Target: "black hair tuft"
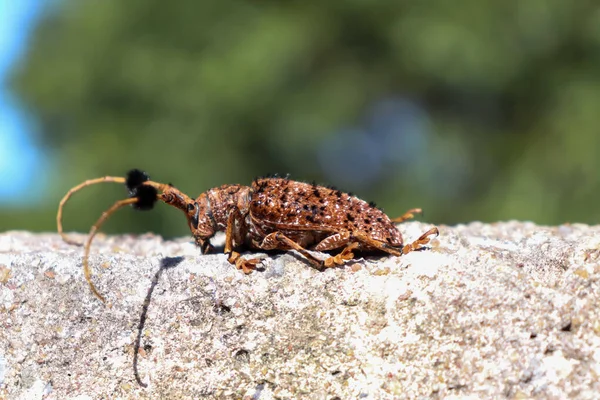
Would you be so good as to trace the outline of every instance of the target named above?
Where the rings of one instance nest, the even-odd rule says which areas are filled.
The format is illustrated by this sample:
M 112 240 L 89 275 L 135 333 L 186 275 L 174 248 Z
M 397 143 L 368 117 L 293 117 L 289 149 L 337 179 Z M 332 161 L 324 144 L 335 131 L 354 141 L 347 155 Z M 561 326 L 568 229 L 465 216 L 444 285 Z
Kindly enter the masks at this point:
M 126 182 L 126 186 L 133 198 L 134 197 L 133 192 L 143 183 L 150 179 L 148 175 L 144 172 L 140 170 L 136 169 L 132 169 L 127 173 Z
M 138 201 L 132 205 L 137 210 L 147 211 L 145 210 L 151 210 L 158 199 L 158 192 L 156 188 L 151 186 L 145 185 L 141 185 L 130 191 L 130 197 L 137 197 Z

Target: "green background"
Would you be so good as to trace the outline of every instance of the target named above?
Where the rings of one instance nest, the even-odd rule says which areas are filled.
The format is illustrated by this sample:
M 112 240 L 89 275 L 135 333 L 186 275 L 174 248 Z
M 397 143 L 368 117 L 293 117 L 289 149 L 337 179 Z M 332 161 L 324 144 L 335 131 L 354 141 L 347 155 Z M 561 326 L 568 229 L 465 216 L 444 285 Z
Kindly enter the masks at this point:
M 44 151 L 53 161 L 47 185 L 30 191 L 38 201 L 29 206 L 0 209 L 0 229 L 54 230 L 57 202 L 68 189 L 84 180 L 105 175 L 122 175 L 132 167 L 144 169 L 157 181 L 171 182 L 193 198 L 210 187 L 228 183 L 250 183 L 255 176 L 273 172 L 290 173 L 293 178 L 333 185 L 379 204 L 392 217 L 416 206 L 425 209 L 424 220 L 441 224 L 516 219 L 548 224 L 571 222 L 599 223 L 600 182 L 600 7 L 596 1 L 533 0 L 447 1 L 334 1 L 110 0 L 97 1 L 63 0 L 47 10 L 36 30 L 24 60 L 13 73 L 12 87 L 38 122 Z M 189 234 L 182 214 L 161 204 L 149 214 L 122 209 L 103 228 L 109 232 L 157 232 L 169 237 Z M 65 229 L 86 232 L 102 211 L 127 193 L 117 184 L 102 184 L 80 192 L 66 208 Z M 373 113 L 387 104 L 389 119 L 399 113 L 403 122 L 386 141 L 374 141 Z M 360 175 L 376 164 L 376 173 Z

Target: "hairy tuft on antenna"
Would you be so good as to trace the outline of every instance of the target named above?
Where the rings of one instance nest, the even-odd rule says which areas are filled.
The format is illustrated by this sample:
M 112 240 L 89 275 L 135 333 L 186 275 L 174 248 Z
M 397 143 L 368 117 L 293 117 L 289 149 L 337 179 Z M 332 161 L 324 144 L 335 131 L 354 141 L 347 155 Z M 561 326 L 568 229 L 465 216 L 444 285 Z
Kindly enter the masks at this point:
M 139 199 L 136 203 L 132 204 L 133 208 L 144 211 L 151 210 L 158 199 L 158 190 L 154 187 L 146 185 L 141 185 L 130 191 L 130 197 Z
M 150 180 L 149 176 L 144 172 L 138 169 L 132 169 L 127 174 L 125 184 L 129 191 L 130 198 L 137 198 L 137 202 L 132 204 L 133 207 L 138 210 L 151 210 L 158 199 L 158 190 L 152 186 L 144 185 L 144 183 Z
M 131 197 L 134 197 L 133 192 L 142 184 L 150 179 L 148 175 L 144 172 L 140 170 L 136 169 L 132 169 L 127 173 L 126 182 L 126 188 L 130 191 Z

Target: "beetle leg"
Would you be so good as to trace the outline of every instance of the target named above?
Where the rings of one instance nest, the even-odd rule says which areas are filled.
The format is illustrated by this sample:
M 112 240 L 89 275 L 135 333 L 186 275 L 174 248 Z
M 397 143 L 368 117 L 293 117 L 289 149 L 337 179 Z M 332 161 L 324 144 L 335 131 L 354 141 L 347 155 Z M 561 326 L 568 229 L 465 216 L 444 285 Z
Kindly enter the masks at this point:
M 330 256 L 324 260 L 324 266 L 330 268 L 328 267 L 333 267 L 337 265 L 342 265 L 346 262 L 354 258 L 354 254 L 351 252 L 359 246 L 359 242 L 352 242 L 345 247 L 340 253 L 334 256 Z
M 387 243 L 373 239 L 363 232 L 353 232 L 352 237 L 370 247 L 375 248 L 393 255 L 398 256 L 409 253 L 410 251 L 421 250 L 430 240 L 429 236 L 433 235 L 437 236 L 439 235 L 439 231 L 437 227 L 433 227 L 422 235 L 416 240 L 410 244 L 404 245 L 402 249 L 392 246 Z
M 260 248 L 266 250 L 287 250 L 292 249 L 298 252 L 307 259 L 310 263 L 319 268 L 323 266 L 323 261 L 315 257 L 311 254 L 304 248 L 280 232 L 274 232 L 267 235 L 262 241 L 259 245 Z
M 227 222 L 225 247 L 224 252 L 228 253 L 232 251 L 234 247 L 243 244 L 243 239 L 246 235 L 248 230 L 243 216 L 238 208 L 233 208 L 229 213 Z
M 198 247 L 200 247 L 202 254 L 210 254 L 214 249 L 214 248 L 210 242 L 210 240 L 208 239 L 195 238 L 195 242 Z
M 414 214 L 418 214 L 422 213 L 422 209 L 418 208 L 413 208 L 415 209 L 411 209 L 406 212 L 401 216 L 393 219 L 391 221 L 395 223 L 400 223 L 406 220 L 414 218 Z
M 262 260 L 260 258 L 246 259 L 242 258 L 240 253 L 233 250 L 234 244 L 239 244 L 242 242 L 242 238 L 245 234 L 247 229 L 242 215 L 239 209 L 235 208 L 230 211 L 228 218 L 226 230 L 226 235 L 224 253 L 228 255 L 228 262 L 235 265 L 237 269 L 241 269 L 246 274 L 251 273 Z
M 311 249 L 316 251 L 320 251 L 320 252 L 332 250 L 340 248 L 346 245 L 349 241 L 351 236 L 349 231 L 344 230 L 338 233 L 336 233 L 326 237 L 313 247 Z
M 362 232 L 358 232 L 352 233 L 352 239 L 348 238 L 348 240 L 354 239 L 357 241 L 352 241 L 343 251 L 335 256 L 327 258 L 324 262 L 324 267 L 331 267 L 337 265 L 342 265 L 346 261 L 351 260 L 354 256 L 352 250 L 358 247 L 360 243 L 364 244 L 371 247 L 376 248 L 385 252 L 398 256 L 409 253 L 410 251 L 421 250 L 430 240 L 429 236 L 433 235 L 438 236 L 440 231 L 435 227 L 429 230 L 422 235 L 415 241 L 403 247 L 401 253 L 398 248 L 393 247 L 386 243 L 373 239 L 364 233 Z M 318 247 L 322 242 L 317 245 Z
M 412 251 L 419 250 L 426 244 L 430 242 L 429 236 L 434 235 L 436 238 L 439 234 L 439 231 L 437 227 L 433 227 L 418 238 L 418 239 L 411 243 L 404 246 L 401 253 L 406 254 Z
M 370 236 L 363 232 L 359 231 L 351 232 L 352 240 L 364 244 L 366 248 L 376 249 L 399 257 L 402 253 L 402 249 L 398 247 L 389 244 L 385 242 L 374 239 Z
M 304 248 L 280 232 L 275 232 L 266 236 L 259 247 L 265 250 L 281 249 L 283 244 L 285 249 L 292 249 L 297 251 L 307 259 L 314 265 L 319 268 L 323 267 L 332 267 L 336 265 L 341 265 L 355 256 L 351 251 L 359 246 L 359 242 L 354 242 L 347 245 L 340 253 L 335 256 L 330 256 L 323 261 L 315 257 Z M 328 242 L 326 238 L 318 244 L 314 249 L 320 251 L 338 248 L 347 244 L 351 234 L 347 231 L 332 235 Z
M 241 257 L 241 254 L 233 250 L 229 255 L 228 262 L 235 265 L 237 269 L 241 269 L 245 274 L 250 274 L 256 269 L 256 265 L 260 263 L 262 260 L 261 258 L 257 258 L 247 259 Z
M 356 241 L 349 243 L 351 236 L 349 231 L 343 231 L 327 237 L 311 249 L 318 251 L 325 251 L 337 249 L 343 246 L 347 246 L 339 254 L 326 258 L 323 263 L 325 267 L 332 267 L 336 265 L 343 265 L 345 261 L 351 260 L 355 255 L 351 252 L 360 245 Z

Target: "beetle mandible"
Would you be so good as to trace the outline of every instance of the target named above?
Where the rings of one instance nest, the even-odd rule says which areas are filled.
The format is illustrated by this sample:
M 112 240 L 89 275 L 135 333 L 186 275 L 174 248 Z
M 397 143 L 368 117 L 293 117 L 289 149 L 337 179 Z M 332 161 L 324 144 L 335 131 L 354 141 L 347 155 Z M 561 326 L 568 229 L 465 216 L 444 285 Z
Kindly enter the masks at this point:
M 439 235 L 438 227 L 432 227 L 412 243 L 404 244 L 401 234 L 395 224 L 413 217 L 421 209 L 411 209 L 399 218 L 391 219 L 381 210 L 349 193 L 345 193 L 336 189 L 274 176 L 254 179 L 251 186 L 230 184 L 210 189 L 194 200 L 171 185 L 153 181 L 142 171 L 133 169 L 124 177 L 107 176 L 86 181 L 68 191 L 59 204 L 57 215 L 57 230 L 65 242 L 79 245 L 64 234 L 62 226 L 63 207 L 72 195 L 84 187 L 103 182 L 125 183 L 129 191 L 129 198 L 118 201 L 103 214 L 92 227 L 86 243 L 83 260 L 84 274 L 92 292 L 101 300 L 106 301 L 92 282 L 89 261 L 90 246 L 97 231 L 110 215 L 120 208 L 129 205 L 141 210 L 150 210 L 158 200 L 183 211 L 196 244 L 207 254 L 213 249 L 210 240 L 216 232 L 225 231 L 226 235 L 224 251 L 228 256 L 228 261 L 246 274 L 252 272 L 260 262 L 260 258 L 242 258 L 238 250 L 242 247 L 258 250 L 295 250 L 311 264 L 317 268 L 338 266 L 355 257 L 353 251 L 380 251 L 396 256 L 421 249 L 430 241 L 430 237 Z M 321 260 L 306 249 L 321 252 L 342 249 L 339 253 Z

